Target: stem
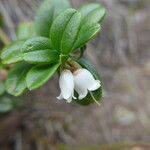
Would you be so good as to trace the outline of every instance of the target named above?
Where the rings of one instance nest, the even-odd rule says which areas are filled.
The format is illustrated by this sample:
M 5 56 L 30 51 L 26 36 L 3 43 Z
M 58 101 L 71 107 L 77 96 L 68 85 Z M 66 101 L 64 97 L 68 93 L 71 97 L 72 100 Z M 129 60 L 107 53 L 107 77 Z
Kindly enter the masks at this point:
M 4 44 L 5 45 L 9 44 L 10 43 L 10 39 L 8 37 L 2 29 L 0 26 L 0 39 Z
M 78 63 L 71 59 L 68 59 L 67 64 L 70 66 L 70 70 L 73 72 L 81 68 L 82 68 Z
M 98 106 L 102 106 L 101 105 L 95 98 L 92 92 L 90 90 L 89 92 L 92 98 Z
M 79 58 L 83 57 L 83 55 L 86 49 L 86 45 L 84 45 L 84 46 L 80 48 L 80 54 Z

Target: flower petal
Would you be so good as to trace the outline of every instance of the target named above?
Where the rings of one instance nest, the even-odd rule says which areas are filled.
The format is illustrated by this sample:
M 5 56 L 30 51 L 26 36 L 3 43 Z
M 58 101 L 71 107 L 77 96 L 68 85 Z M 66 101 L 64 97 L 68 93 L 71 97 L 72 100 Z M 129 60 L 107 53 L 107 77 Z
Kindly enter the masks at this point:
M 78 70 L 74 73 L 75 91 L 76 89 L 76 91 L 79 95 L 79 99 L 82 99 L 87 96 L 88 92 L 87 89 L 86 85 L 85 87 L 87 81 L 83 79 L 85 77 L 83 76 L 82 75 L 82 69 L 80 69 Z
M 79 69 L 73 73 L 74 77 L 75 87 L 76 92 L 79 94 L 79 99 L 82 99 L 87 96 L 88 92 L 88 90 L 90 91 L 94 91 L 98 89 L 101 85 L 99 80 L 95 80 L 92 74 L 86 69 L 82 68 L 83 69 Z
M 71 103 L 72 101 L 72 96 L 67 99 L 66 100 L 67 103 Z
M 96 80 L 92 83 L 94 84 L 90 84 L 92 85 L 87 89 L 90 91 L 94 91 L 100 88 L 101 86 L 101 82 L 98 80 Z
M 79 98 L 80 100 L 86 97 L 88 93 L 87 89 L 83 86 L 78 86 L 77 84 L 79 83 L 75 82 L 75 89 L 79 96 Z
M 55 97 L 59 100 L 62 100 L 63 98 L 61 93 L 58 97 Z
M 85 93 L 83 93 L 79 94 L 79 100 L 81 100 L 87 96 L 88 92 L 87 90 Z
M 65 70 L 61 73 L 59 81 L 59 85 L 61 90 L 61 94 L 63 98 L 67 100 L 68 98 L 69 100 L 70 96 L 71 98 L 74 91 L 74 79 L 72 74 L 70 70 Z

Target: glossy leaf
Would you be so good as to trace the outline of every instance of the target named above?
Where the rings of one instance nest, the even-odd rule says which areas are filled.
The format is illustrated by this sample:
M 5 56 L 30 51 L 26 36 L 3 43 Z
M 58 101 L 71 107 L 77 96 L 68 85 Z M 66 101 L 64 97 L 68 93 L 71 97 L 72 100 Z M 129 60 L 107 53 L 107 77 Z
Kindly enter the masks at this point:
M 101 81 L 101 79 L 99 75 L 94 66 L 95 65 L 93 65 L 88 61 L 82 58 L 82 59 L 76 61 L 84 68 L 85 68 L 91 72 L 95 78 L 96 79 Z M 82 105 L 88 105 L 92 103 L 94 103 L 94 101 L 89 92 L 88 94 L 84 99 L 80 100 L 76 99 L 78 100 L 75 100 L 76 102 Z M 99 101 L 101 99 L 102 95 L 102 85 L 98 90 L 91 92 L 96 100 Z M 77 93 L 76 94 L 77 96 Z
M 106 12 L 105 8 L 101 5 L 100 4 L 96 4 L 92 3 L 92 4 L 85 5 L 80 8 L 79 11 L 81 12 L 82 16 L 82 24 L 88 24 L 88 25 L 97 23 L 101 23 L 101 21 L 102 21 L 104 17 Z
M 27 62 L 33 64 L 48 64 L 56 62 L 59 60 L 59 54 L 54 50 L 46 49 L 48 50 L 38 50 L 30 52 L 24 53 L 23 55 L 23 59 Z
M 27 88 L 26 81 L 25 82 L 26 75 L 29 70 L 31 66 L 29 64 L 21 63 L 16 65 L 10 70 L 9 75 L 6 81 L 6 89 L 8 93 L 15 96 L 19 96 L 22 95 Z
M 60 14 L 54 21 L 51 28 L 50 32 L 50 36 L 52 43 L 53 47 L 58 51 L 61 51 L 62 54 L 67 54 L 72 50 L 74 42 L 75 42 L 76 38 L 79 28 L 81 20 L 81 14 L 74 9 L 67 9 L 67 10 Z
M 51 78 L 54 73 L 55 73 L 58 68 L 60 64 L 56 64 L 52 65 L 42 65 L 42 66 L 40 65 L 33 67 L 28 73 L 26 78 L 27 86 L 29 89 L 29 90 L 33 90 L 40 87 L 41 86 Z
M 32 38 L 26 41 L 22 47 L 23 59 L 25 61 L 32 64 L 48 64 L 56 62 L 59 60 L 59 54 L 56 52 L 58 51 L 52 50 L 50 42 L 50 39 L 43 37 L 35 37 L 33 38 Z
M 50 31 L 51 25 L 53 21 L 56 17 L 59 14 L 66 9 L 70 7 L 70 4 L 68 0 L 45 0 L 41 5 L 37 12 L 35 19 L 36 30 L 38 34 L 38 35 L 46 37 L 49 37 L 49 33 Z
M 20 23 L 17 29 L 17 36 L 18 40 L 25 40 L 29 38 L 31 38 L 35 36 L 36 36 L 35 28 L 35 24 L 32 22 L 27 22 L 25 23 Z
M 77 39 L 74 46 L 74 49 L 76 49 L 84 45 L 90 40 L 100 31 L 100 27 L 99 23 L 101 22 L 105 15 L 105 8 L 102 6 L 98 4 L 89 4 L 87 5 L 86 5 L 80 8 L 79 10 L 82 15 L 82 20 L 80 28 Z M 84 33 L 86 34 L 83 34 Z
M 95 35 L 99 32 L 101 28 L 99 24 L 95 23 L 97 24 L 89 25 L 82 26 L 82 27 L 79 34 L 78 33 L 78 37 L 75 43 L 74 48 L 75 49 L 76 49 L 85 45 L 88 41 L 94 37 L 95 37 Z
M 50 40 L 49 38 L 41 37 L 36 37 L 32 38 L 28 40 L 23 44 L 22 49 L 22 53 L 26 53 L 35 51 L 48 49 L 52 49 L 51 45 Z
M 9 45 L 5 47 L 4 48 L 2 51 L 1 55 L 2 63 L 5 64 L 9 64 L 18 62 L 22 61 L 22 51 L 21 53 L 22 46 L 24 43 L 24 41 L 16 41 L 14 42 Z
M 91 4 L 87 4 L 82 6 L 81 7 L 79 10 L 81 13 L 82 14 L 82 18 L 84 18 L 91 12 L 96 9 L 100 7 L 100 5 L 96 3 L 89 3 Z
M 63 33 L 62 39 L 61 42 L 61 50 L 62 54 L 67 54 L 72 51 L 74 43 L 76 39 L 79 29 L 81 21 L 81 14 L 78 12 L 76 12 L 71 18 L 68 23 Z

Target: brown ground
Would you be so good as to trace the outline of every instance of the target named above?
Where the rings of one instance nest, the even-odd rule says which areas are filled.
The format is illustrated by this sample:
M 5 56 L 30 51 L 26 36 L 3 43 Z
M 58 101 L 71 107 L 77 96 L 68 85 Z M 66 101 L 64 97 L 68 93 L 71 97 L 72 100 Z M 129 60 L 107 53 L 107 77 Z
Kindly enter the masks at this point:
M 98 35 L 97 38 L 90 43 L 87 50 L 86 56 L 94 63 L 101 74 L 103 80 L 104 88 L 103 102 L 101 106 L 93 105 L 86 107 L 82 107 L 75 104 L 67 104 L 64 102 L 58 102 L 55 97 L 59 94 L 58 87 L 57 76 L 47 83 L 46 85 L 35 91 L 27 94 L 27 102 L 24 110 L 20 111 L 24 115 L 21 129 L 16 131 L 9 140 L 9 145 L 6 143 L 8 150 L 13 150 L 12 146 L 16 150 L 45 150 L 52 149 L 57 144 L 63 143 L 63 144 L 71 146 L 78 146 L 97 145 L 115 143 L 145 142 L 150 143 L 150 105 L 149 101 L 150 93 L 150 45 L 149 41 L 150 37 L 150 0 L 94 0 L 94 1 L 101 2 L 107 7 L 107 15 L 104 22 L 101 34 Z M 29 20 L 34 17 L 33 16 L 35 10 L 38 5 L 37 0 L 0 0 L 0 10 L 3 14 L 5 18 L 5 29 L 11 38 L 15 38 L 15 30 L 17 22 Z M 87 0 L 72 0 L 74 6 L 78 6 L 87 1 Z M 142 148 L 136 149 L 133 150 L 143 150 Z M 93 2 L 92 0 L 88 0 L 89 2 Z M 3 146 L 2 150 L 5 150 Z

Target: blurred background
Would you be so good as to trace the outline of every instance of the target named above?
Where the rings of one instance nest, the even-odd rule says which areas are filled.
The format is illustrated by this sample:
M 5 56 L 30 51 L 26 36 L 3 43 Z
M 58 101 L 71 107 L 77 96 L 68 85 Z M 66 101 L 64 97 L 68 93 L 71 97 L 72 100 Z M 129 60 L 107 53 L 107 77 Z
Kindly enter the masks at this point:
M 67 104 L 64 102 L 57 101 L 56 98 L 59 94 L 58 80 L 56 76 L 44 86 L 37 90 L 26 94 L 24 98 L 24 103 L 21 108 L 12 110 L 8 113 L 0 114 L 0 150 L 49 150 L 53 149 L 66 150 L 64 149 L 72 150 L 74 147 L 86 150 L 92 146 L 91 150 L 150 150 L 150 65 L 150 0 L 70 0 L 75 8 L 88 2 L 94 2 L 101 3 L 107 8 L 107 14 L 104 20 L 101 33 L 96 38 L 90 42 L 85 56 L 94 63 L 102 77 L 103 83 L 103 101 L 101 107 L 99 107 L 95 104 L 86 107 L 71 103 L 72 104 Z M 37 7 L 39 6 L 40 0 L 0 0 L 0 12 L 4 20 L 4 24 L 2 30 L 7 34 L 9 38 L 14 40 L 16 37 L 15 31 L 17 25 L 21 22 L 29 21 L 33 20 Z M 3 46 L 2 42 L 0 42 L 0 48 L 4 47 Z

